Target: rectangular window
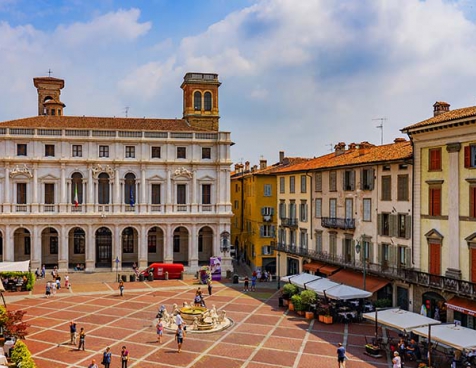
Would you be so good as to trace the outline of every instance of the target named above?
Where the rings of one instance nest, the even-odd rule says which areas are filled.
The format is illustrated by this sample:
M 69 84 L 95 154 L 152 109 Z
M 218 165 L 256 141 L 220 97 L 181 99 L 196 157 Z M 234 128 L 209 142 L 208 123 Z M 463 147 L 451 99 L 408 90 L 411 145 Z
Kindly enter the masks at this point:
M 351 191 L 355 190 L 355 171 L 353 170 L 345 170 L 343 174 L 343 190 L 347 191 Z
M 381 200 L 384 201 L 391 201 L 391 176 L 382 176 L 382 195 Z
M 44 195 L 45 195 L 44 199 L 44 203 L 47 204 L 53 204 L 55 203 L 54 198 L 55 191 L 54 190 L 54 184 L 50 183 L 45 183 L 44 187 L 45 191 Z
M 295 176 L 290 176 L 289 179 L 290 193 L 295 193 Z
M 351 198 L 346 198 L 345 201 L 345 219 L 353 219 L 353 199 Z
M 74 244 L 73 248 L 74 252 L 74 254 L 85 254 L 85 235 L 81 233 L 75 231 L 74 236 L 73 244 Z
M 316 231 L 316 251 L 319 253 L 323 252 L 322 251 L 322 231 L 318 231 L 317 233 Z
M 364 198 L 363 201 L 363 221 L 367 221 L 367 222 L 371 221 L 371 199 L 367 198 Z
M 295 201 L 291 201 L 289 205 L 289 217 L 292 219 L 297 219 L 296 206 L 296 205 Z
M 322 198 L 317 198 L 315 201 L 315 217 L 318 218 L 322 217 Z
M 408 201 L 409 199 L 409 179 L 408 175 L 398 175 L 397 180 L 397 200 L 400 201 Z
M 202 204 L 206 205 L 210 205 L 211 203 L 211 184 L 203 184 L 202 187 Z
M 464 147 L 464 167 L 467 168 L 476 167 L 476 145 L 469 145 Z
M 320 192 L 322 192 L 322 172 L 319 172 L 315 173 L 315 191 Z
M 211 148 L 209 147 L 202 147 L 202 159 L 211 159 Z
M 46 144 L 45 147 L 45 157 L 54 157 L 55 155 L 55 146 L 53 145 Z
M 379 224 L 380 226 L 380 235 L 389 236 L 390 236 L 390 214 L 388 213 L 383 213 L 380 215 L 380 219 L 381 223 Z
M 329 191 L 337 191 L 337 175 L 336 171 L 330 171 L 329 174 Z
M 101 158 L 105 158 L 109 157 L 109 146 L 100 145 L 99 148 L 99 157 Z
M 306 201 L 301 201 L 300 206 L 300 221 L 302 222 L 306 222 L 307 220 L 307 205 Z
M 384 268 L 388 268 L 390 259 L 390 244 L 381 243 L 381 257 L 380 261 L 382 265 Z
M 361 174 L 361 189 L 364 190 L 373 190 L 374 184 L 374 171 L 371 167 L 367 169 L 362 169 Z
M 151 204 L 161 204 L 161 185 L 159 184 L 152 184 L 151 187 Z
M 72 157 L 82 157 L 82 145 L 72 145 Z
M 472 218 L 476 218 L 476 185 L 472 185 L 469 187 L 470 193 L 470 203 L 469 216 Z
M 151 149 L 151 158 L 161 158 L 161 147 L 159 146 L 153 146 Z
M 300 245 L 301 249 L 307 249 L 308 247 L 308 237 L 307 233 L 305 229 L 301 229 L 300 234 Z
M 337 199 L 333 198 L 329 199 L 329 217 L 332 218 L 336 218 L 337 216 Z
M 336 233 L 330 233 L 329 236 L 329 252 L 331 256 L 337 256 L 337 237 Z
M 176 151 L 176 155 L 177 159 L 186 159 L 186 147 L 177 147 Z
M 398 237 L 402 238 L 406 238 L 407 231 L 406 230 L 407 223 L 406 222 L 406 217 L 408 217 L 404 214 L 398 214 Z
M 307 179 L 306 175 L 301 175 L 301 193 L 306 193 L 307 191 Z
M 275 231 L 275 227 L 272 225 L 264 225 L 260 226 L 260 236 L 263 237 L 274 237 Z
M 280 187 L 279 185 L 280 189 L 280 193 L 285 193 L 285 177 L 280 177 L 279 179 Z
M 177 195 L 176 200 L 177 198 L 177 204 L 186 204 L 186 185 L 184 184 L 178 184 L 177 187 Z
M 437 171 L 441 170 L 441 155 L 442 153 L 441 148 L 435 148 L 429 150 L 429 171 Z
M 234 207 L 235 209 L 239 209 L 239 202 L 240 201 L 236 200 L 234 202 Z
M 286 206 L 285 201 L 280 201 L 279 206 L 279 215 L 280 219 L 285 219 L 286 217 Z
M 407 261 L 406 247 L 400 246 L 398 246 L 398 265 L 397 263 L 398 268 L 406 267 L 408 259 Z
M 17 183 L 17 204 L 26 204 L 27 202 L 27 194 L 26 192 L 27 188 L 27 184 L 25 183 Z
M 128 158 L 135 158 L 135 146 L 126 146 L 125 149 L 125 157 Z
M 272 196 L 272 188 L 271 184 L 265 184 L 264 187 L 264 196 L 267 197 L 268 197 Z
M 430 187 L 429 190 L 429 215 L 432 216 L 441 216 L 441 187 Z
M 27 156 L 27 144 L 17 144 L 17 156 Z

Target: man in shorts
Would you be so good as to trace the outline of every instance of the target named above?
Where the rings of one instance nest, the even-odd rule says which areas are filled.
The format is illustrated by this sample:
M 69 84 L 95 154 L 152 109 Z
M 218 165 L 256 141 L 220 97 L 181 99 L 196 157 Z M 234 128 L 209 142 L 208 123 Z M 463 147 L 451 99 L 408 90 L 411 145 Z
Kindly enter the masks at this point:
M 346 351 L 342 344 L 343 343 L 338 343 L 337 355 L 338 367 L 339 368 L 345 368 L 345 365 Z

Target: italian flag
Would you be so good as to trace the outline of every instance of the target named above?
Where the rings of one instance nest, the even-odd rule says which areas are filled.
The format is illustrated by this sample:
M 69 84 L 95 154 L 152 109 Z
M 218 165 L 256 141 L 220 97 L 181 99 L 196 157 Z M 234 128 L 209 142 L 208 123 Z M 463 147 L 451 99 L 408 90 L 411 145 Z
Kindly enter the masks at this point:
M 78 207 L 79 204 L 78 197 L 77 185 L 75 185 L 74 196 L 74 203 L 75 207 Z

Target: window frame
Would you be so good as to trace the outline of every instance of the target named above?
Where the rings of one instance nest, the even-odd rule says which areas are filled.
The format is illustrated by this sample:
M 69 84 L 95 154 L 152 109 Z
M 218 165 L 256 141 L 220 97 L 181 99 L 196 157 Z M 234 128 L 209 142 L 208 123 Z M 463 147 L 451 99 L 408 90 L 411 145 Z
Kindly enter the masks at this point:
M 161 146 L 152 146 L 151 149 L 151 158 L 153 159 L 155 158 L 160 159 L 161 157 Z
M 428 187 L 428 206 L 429 204 L 428 212 L 429 216 L 435 216 L 433 217 L 441 216 L 442 212 L 442 205 L 441 201 L 442 197 L 442 186 L 432 185 Z
M 83 157 L 83 149 L 82 151 L 83 146 L 81 145 L 77 145 L 73 144 L 72 147 L 72 157 Z
M 18 143 L 17 146 L 17 156 L 27 156 L 28 148 L 27 144 L 22 143 Z M 23 153 L 24 150 L 24 155 Z
M 428 150 L 428 171 L 441 171 L 442 169 L 442 151 L 441 147 L 436 147 L 438 148 L 432 148 Z
M 109 148 L 111 148 L 107 145 L 99 145 L 98 150 L 98 154 L 99 158 L 109 158 L 110 151 Z
M 45 147 L 45 152 L 44 150 L 45 155 L 43 156 L 48 157 L 55 157 L 55 145 L 53 144 L 45 144 L 44 149 Z
M 391 201 L 392 199 L 392 176 L 390 175 L 384 175 L 382 176 L 381 177 L 381 201 Z
M 186 159 L 187 157 L 187 150 L 185 146 L 177 146 L 176 149 L 176 158 L 179 159 Z
M 397 175 L 397 201 L 409 201 L 409 175 L 407 174 L 401 174 Z
M 202 147 L 202 153 L 201 158 L 204 159 L 211 159 L 211 147 Z
M 135 155 L 136 151 L 136 147 L 134 146 L 125 146 L 125 158 L 136 158 Z
M 372 199 L 370 198 L 363 198 L 362 203 L 363 203 L 363 207 L 362 220 L 365 222 L 371 222 L 372 220 Z M 368 215 L 367 217 L 366 213 L 367 211 Z M 367 208 L 368 206 L 368 210 Z

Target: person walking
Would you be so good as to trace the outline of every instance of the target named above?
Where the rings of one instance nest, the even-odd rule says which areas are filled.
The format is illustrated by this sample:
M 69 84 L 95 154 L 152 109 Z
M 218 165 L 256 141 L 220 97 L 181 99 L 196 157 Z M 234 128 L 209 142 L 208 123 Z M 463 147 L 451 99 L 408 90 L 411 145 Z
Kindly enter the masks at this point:
M 49 281 L 46 283 L 45 290 L 45 294 L 46 298 L 50 298 L 49 297 L 51 294 L 51 285 Z
M 176 352 L 180 353 L 181 352 L 181 348 L 183 343 L 184 335 L 184 331 L 182 327 L 182 325 L 178 325 L 177 332 L 176 330 L 175 338 L 177 342 L 178 346 L 178 351 Z
M 69 277 L 69 275 L 65 275 L 65 288 L 68 289 L 70 288 Z
M 70 344 L 72 345 L 76 345 L 76 341 L 77 339 L 76 334 L 77 330 L 76 327 L 76 323 L 73 321 L 71 321 L 70 324 Z
M 256 285 L 257 277 L 256 272 L 254 272 L 251 279 L 251 291 L 256 291 Z
M 122 346 L 121 354 L 121 358 L 122 368 L 127 368 L 127 366 L 129 358 L 129 353 L 127 349 L 126 350 L 126 346 Z
M 159 318 L 157 323 L 156 327 L 158 342 L 161 343 L 162 341 L 163 331 L 163 327 L 164 327 L 162 322 L 162 318 Z
M 399 354 L 399 352 L 395 351 L 394 354 L 394 356 L 392 360 L 393 366 L 393 368 L 401 368 L 401 358 Z
M 212 280 L 210 279 L 208 279 L 207 284 L 208 289 L 208 293 L 211 297 L 212 293 Z
M 81 350 L 81 347 L 84 352 L 85 348 L 85 332 L 83 327 L 81 327 L 79 335 L 79 341 L 78 350 Z
M 91 364 L 87 366 L 89 367 L 87 368 L 98 368 L 98 364 L 97 366 L 95 359 L 92 359 Z
M 346 351 L 344 345 L 343 347 L 342 343 L 338 343 L 337 355 L 338 367 L 339 368 L 345 368 Z
M 123 296 L 124 286 L 124 282 L 121 280 L 119 283 L 119 287 L 118 287 L 120 291 L 120 296 Z
M 110 351 L 110 347 L 107 347 L 103 354 L 103 358 L 102 363 L 104 366 L 104 368 L 110 368 L 111 359 L 112 355 Z
M 245 276 L 244 281 L 244 285 L 243 290 L 244 292 L 248 292 L 249 290 L 249 280 L 248 276 Z

